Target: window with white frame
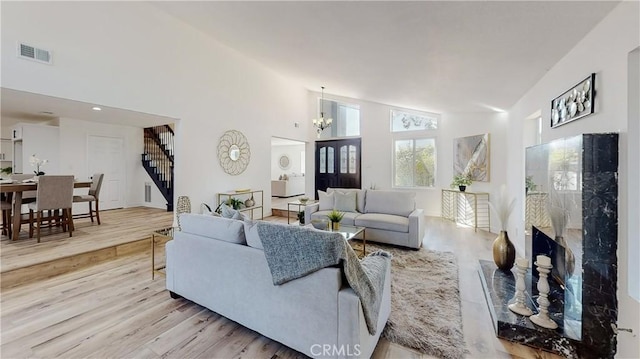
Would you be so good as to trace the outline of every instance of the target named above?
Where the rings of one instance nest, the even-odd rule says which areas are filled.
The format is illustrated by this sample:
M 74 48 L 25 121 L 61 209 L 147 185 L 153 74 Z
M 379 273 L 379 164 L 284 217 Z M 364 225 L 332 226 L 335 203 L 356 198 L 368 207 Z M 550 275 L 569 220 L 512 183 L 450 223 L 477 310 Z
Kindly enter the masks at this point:
M 436 160 L 437 156 L 436 149 L 436 139 L 433 137 L 421 137 L 419 138 L 409 138 L 395 139 L 393 149 L 393 183 L 394 187 L 434 187 L 436 180 Z
M 435 187 L 436 181 L 437 155 L 436 135 L 441 114 L 401 109 L 391 109 L 390 114 L 390 129 L 393 134 L 393 187 L 415 188 L 419 187 L 428 188 Z

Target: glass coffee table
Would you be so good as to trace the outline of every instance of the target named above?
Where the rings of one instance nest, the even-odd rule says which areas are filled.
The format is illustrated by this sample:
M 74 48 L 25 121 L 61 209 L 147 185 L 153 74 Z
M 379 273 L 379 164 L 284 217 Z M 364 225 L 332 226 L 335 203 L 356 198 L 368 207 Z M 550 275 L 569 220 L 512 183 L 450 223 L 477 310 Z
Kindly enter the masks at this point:
M 354 250 L 356 249 L 352 240 L 357 236 L 361 234 L 361 238 L 357 238 L 362 241 L 362 258 L 366 257 L 366 238 L 365 233 L 366 227 L 361 227 L 345 225 L 340 225 L 339 230 L 327 229 L 327 231 L 341 234 Z

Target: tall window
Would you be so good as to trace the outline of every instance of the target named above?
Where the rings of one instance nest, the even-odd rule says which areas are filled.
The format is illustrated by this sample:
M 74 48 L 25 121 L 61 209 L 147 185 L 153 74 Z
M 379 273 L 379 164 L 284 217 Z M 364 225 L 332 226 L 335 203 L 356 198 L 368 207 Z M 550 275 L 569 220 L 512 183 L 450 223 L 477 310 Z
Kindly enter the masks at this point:
M 393 181 L 394 187 L 434 187 L 436 176 L 436 142 L 435 138 L 413 138 L 409 139 L 398 139 L 394 140 L 394 177 Z

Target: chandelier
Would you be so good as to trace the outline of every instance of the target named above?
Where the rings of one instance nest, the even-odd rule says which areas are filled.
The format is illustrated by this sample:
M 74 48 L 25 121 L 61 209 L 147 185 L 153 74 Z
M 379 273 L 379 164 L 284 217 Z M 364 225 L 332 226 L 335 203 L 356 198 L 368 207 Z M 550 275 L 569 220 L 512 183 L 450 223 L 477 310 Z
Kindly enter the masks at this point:
M 313 119 L 313 124 L 316 129 L 317 137 L 320 138 L 320 136 L 323 130 L 331 126 L 333 119 L 330 118 L 326 119 L 324 117 L 324 110 L 323 112 L 324 101 L 323 97 L 324 91 L 324 86 L 321 87 L 322 90 L 320 108 L 321 106 L 320 116 L 321 117 L 317 119 Z

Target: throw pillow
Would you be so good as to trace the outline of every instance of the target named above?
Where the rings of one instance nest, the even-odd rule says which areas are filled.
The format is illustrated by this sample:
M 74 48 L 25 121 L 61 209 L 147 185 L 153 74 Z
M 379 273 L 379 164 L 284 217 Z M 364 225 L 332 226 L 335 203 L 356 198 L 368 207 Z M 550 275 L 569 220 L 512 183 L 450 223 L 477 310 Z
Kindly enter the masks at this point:
M 345 212 L 356 212 L 356 192 L 342 192 L 336 191 L 332 194 L 335 196 L 334 201 L 334 209 L 338 211 Z
M 257 230 L 257 225 L 258 221 L 248 219 L 244 221 L 244 230 L 246 238 L 247 245 L 254 248 L 259 249 L 263 249 L 263 246 Z
M 318 190 L 319 204 L 319 211 L 329 210 L 333 210 L 334 208 L 334 193 L 328 194 L 324 191 Z
M 239 211 L 232 208 L 225 204 L 222 204 L 220 207 L 222 217 L 227 218 L 239 220 L 244 220 L 246 217 Z

